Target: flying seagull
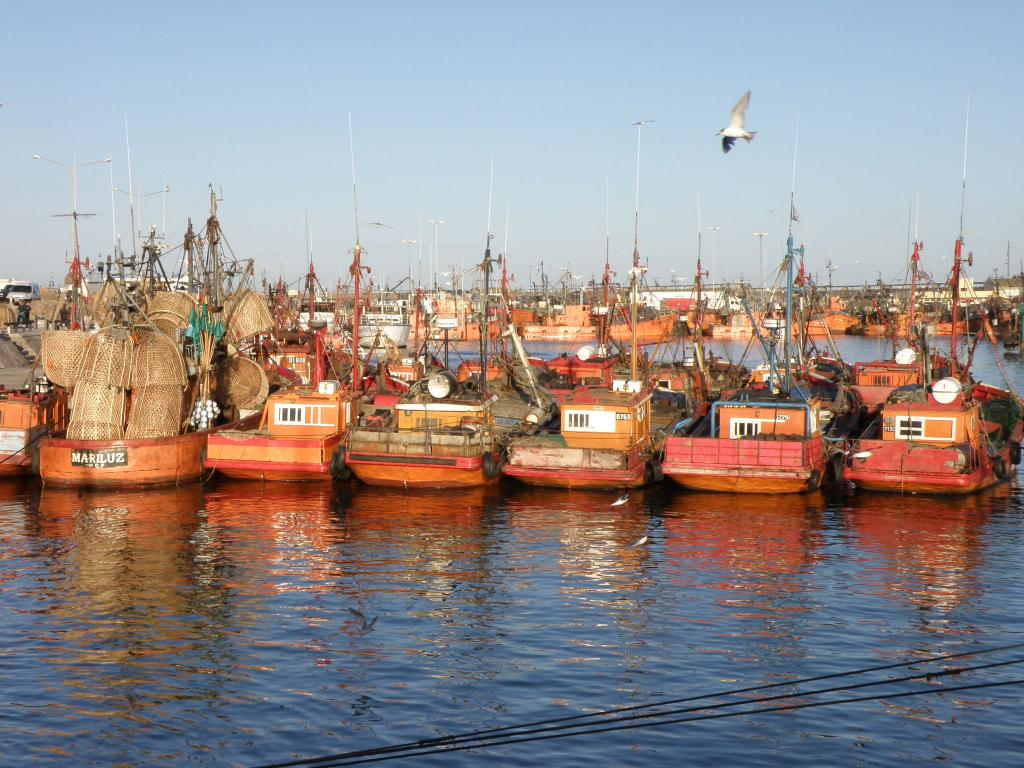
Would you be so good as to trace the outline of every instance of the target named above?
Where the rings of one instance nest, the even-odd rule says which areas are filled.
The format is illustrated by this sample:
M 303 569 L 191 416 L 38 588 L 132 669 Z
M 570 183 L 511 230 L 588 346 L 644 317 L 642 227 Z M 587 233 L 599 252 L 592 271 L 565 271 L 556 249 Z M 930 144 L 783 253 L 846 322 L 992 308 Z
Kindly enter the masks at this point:
M 629 493 L 625 493 L 610 505 L 613 507 L 620 506 L 624 504 L 628 501 L 629 497 Z
M 722 147 L 723 153 L 728 153 L 737 139 L 741 138 L 748 142 L 752 140 L 756 132 L 749 132 L 744 129 L 745 113 L 750 101 L 751 92 L 748 90 L 739 100 L 734 107 L 731 114 L 729 126 L 719 131 L 717 135 L 722 136 Z

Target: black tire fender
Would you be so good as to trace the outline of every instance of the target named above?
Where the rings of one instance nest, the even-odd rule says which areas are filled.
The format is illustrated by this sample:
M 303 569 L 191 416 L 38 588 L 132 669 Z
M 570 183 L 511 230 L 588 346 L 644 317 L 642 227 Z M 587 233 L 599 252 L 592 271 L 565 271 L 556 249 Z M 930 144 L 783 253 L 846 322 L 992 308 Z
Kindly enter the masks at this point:
M 344 481 L 351 478 L 352 473 L 345 460 L 346 452 L 344 446 L 339 446 L 333 455 L 329 467 L 329 471 L 333 480 L 338 481 Z
M 1013 441 L 1010 445 L 1010 457 L 1011 463 L 1015 466 L 1021 463 L 1021 444 Z
M 500 463 L 495 458 L 492 452 L 488 451 L 483 454 L 482 461 L 483 475 L 488 479 L 493 479 L 498 477 L 501 473 Z
M 820 470 L 813 470 L 810 475 L 808 481 L 808 491 L 815 491 L 820 488 L 822 481 L 822 474 Z
M 998 455 L 992 458 L 994 472 L 997 478 L 1004 479 L 1009 475 L 1004 456 Z

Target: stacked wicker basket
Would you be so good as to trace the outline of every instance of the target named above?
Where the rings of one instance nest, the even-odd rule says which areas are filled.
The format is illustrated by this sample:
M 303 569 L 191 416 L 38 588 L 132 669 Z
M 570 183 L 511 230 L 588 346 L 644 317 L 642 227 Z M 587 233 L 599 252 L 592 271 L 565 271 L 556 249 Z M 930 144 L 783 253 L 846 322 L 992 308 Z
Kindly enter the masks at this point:
M 165 336 L 156 334 L 144 338 L 136 346 L 127 330 L 109 327 L 94 334 L 66 330 L 45 332 L 42 341 L 42 360 L 44 373 L 54 383 L 71 389 L 71 416 L 67 432 L 69 439 L 106 440 L 169 437 L 180 433 L 182 425 L 183 395 L 187 377 L 184 361 L 174 342 Z M 131 408 L 127 408 L 129 386 L 131 390 Z

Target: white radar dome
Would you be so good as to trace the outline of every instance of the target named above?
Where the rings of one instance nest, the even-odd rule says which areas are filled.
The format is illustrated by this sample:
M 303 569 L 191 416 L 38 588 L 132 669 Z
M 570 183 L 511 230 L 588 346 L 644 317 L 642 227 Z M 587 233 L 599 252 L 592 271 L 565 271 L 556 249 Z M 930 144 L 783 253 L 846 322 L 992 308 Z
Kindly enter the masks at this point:
M 943 404 L 949 404 L 956 400 L 962 391 L 961 383 L 955 378 L 948 377 L 939 380 L 934 383 L 932 387 L 932 395 L 937 402 Z

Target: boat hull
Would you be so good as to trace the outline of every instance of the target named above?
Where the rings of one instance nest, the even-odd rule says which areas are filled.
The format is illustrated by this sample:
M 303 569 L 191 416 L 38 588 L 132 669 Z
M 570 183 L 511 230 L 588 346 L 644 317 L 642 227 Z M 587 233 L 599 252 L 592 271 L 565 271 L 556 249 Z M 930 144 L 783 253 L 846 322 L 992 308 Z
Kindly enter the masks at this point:
M 332 481 L 330 468 L 332 456 L 343 438 L 339 433 L 326 438 L 276 438 L 272 436 L 258 436 L 239 431 L 225 431 L 210 435 L 205 462 L 205 468 L 232 478 L 266 481 Z
M 1008 477 L 1012 469 L 1009 450 L 1001 451 L 993 460 L 983 451 L 975 452 L 976 461 L 966 460 L 963 468 L 958 468 L 958 459 L 971 455 L 968 446 L 934 447 L 919 444 L 876 440 L 861 440 L 858 445 L 859 450 L 847 458 L 844 474 L 845 479 L 854 483 L 857 489 L 880 492 L 961 495 L 975 493 L 995 485 Z M 996 470 L 996 461 L 1001 465 L 1003 477 Z
M 662 468 L 664 475 L 679 485 L 693 490 L 738 493 L 781 494 L 811 492 L 819 489 L 825 474 L 826 460 L 822 438 L 818 436 L 807 439 L 759 441 L 711 438 L 673 437 L 666 440 Z
M 134 440 L 71 440 L 63 438 L 45 438 L 40 441 L 39 458 L 39 470 L 44 485 L 71 487 L 113 487 L 124 488 L 170 486 L 200 481 L 203 474 L 203 460 L 207 444 L 207 433 L 191 433 L 172 437 Z
M 461 488 L 482 486 L 496 481 L 498 476 L 488 477 L 484 470 L 484 457 L 409 456 L 361 451 L 346 453 L 345 462 L 357 479 L 369 485 L 388 487 L 417 488 Z
M 642 487 L 649 482 L 644 464 L 635 469 L 621 470 L 558 469 L 539 467 L 517 466 L 506 465 L 503 469 L 503 474 L 527 485 L 568 489 L 608 490 Z

